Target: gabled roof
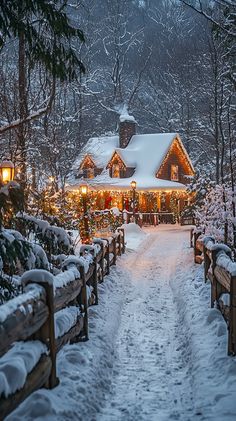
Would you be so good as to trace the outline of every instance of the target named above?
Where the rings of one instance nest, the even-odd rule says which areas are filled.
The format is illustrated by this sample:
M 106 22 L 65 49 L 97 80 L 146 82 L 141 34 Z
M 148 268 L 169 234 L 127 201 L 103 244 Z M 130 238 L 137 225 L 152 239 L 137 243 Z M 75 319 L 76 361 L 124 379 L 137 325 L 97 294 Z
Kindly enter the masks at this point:
M 79 169 L 81 169 L 86 161 L 87 160 L 92 164 L 95 166 L 96 165 L 92 157 L 90 156 L 92 155 L 86 154 L 83 158 L 80 164 Z
M 135 179 L 137 183 L 137 188 L 150 190 L 174 188 L 179 189 L 186 189 L 186 186 L 180 183 L 167 180 L 163 180 L 156 178 L 156 174 L 164 160 L 174 140 L 177 139 L 192 169 L 193 169 L 191 162 L 185 149 L 177 133 L 165 133 L 161 134 L 146 134 L 134 135 L 125 149 L 119 148 L 119 136 L 108 136 L 90 139 L 87 144 L 79 155 L 74 164 L 72 169 L 78 169 L 85 155 L 90 155 L 97 166 L 104 169 L 101 174 L 93 179 L 89 180 L 89 184 L 92 184 L 96 188 L 100 187 L 105 188 L 109 186 L 115 189 L 129 189 L 131 179 Z M 118 153 L 126 166 L 135 168 L 134 175 L 130 178 L 111 178 L 106 168 L 108 163 L 113 156 L 114 152 Z M 74 185 L 79 184 L 77 180 L 72 177 L 69 181 L 70 185 Z
M 87 155 L 91 156 L 91 157 L 98 168 L 104 168 L 107 164 L 111 157 L 114 151 L 119 145 L 119 136 L 106 136 L 102 137 L 90 138 L 89 140 L 77 157 L 72 167 L 72 170 L 75 169 L 77 170 L 80 166 L 83 160 Z

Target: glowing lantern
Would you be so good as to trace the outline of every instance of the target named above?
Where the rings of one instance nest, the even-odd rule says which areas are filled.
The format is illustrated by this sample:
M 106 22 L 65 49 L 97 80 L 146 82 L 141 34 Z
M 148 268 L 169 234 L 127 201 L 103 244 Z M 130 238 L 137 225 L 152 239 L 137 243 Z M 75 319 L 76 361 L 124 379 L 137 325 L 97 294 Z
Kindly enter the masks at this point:
M 131 181 L 130 185 L 133 190 L 137 189 L 136 188 L 136 184 L 137 185 L 136 181 L 132 180 L 134 181 Z
M 0 176 L 1 180 L 3 183 L 7 183 L 13 180 L 14 176 L 14 164 L 10 161 L 3 161 L 0 165 Z
M 84 185 L 80 185 L 80 191 L 83 196 L 86 196 L 88 192 L 88 187 L 85 183 Z

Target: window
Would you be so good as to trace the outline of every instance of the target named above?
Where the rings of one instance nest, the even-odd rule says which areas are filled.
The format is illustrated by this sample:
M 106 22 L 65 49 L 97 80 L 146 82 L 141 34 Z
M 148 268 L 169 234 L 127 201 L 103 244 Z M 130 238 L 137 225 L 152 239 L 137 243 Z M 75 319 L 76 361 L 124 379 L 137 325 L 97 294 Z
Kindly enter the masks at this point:
M 112 178 L 120 178 L 120 169 L 119 164 L 114 164 L 112 167 Z
M 171 168 L 171 180 L 174 181 L 178 181 L 179 179 L 179 169 L 178 165 L 173 165 L 172 163 Z
M 94 178 L 94 168 L 87 168 L 87 178 L 92 179 L 90 178 Z

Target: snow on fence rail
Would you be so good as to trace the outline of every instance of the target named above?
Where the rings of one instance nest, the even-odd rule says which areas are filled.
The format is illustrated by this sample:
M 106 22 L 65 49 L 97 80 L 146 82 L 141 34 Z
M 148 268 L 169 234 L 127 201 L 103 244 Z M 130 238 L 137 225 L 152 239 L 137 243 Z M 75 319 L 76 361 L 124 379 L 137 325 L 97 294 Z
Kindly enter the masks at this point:
M 104 276 L 109 273 L 111 265 L 115 265 L 117 256 L 125 252 L 125 246 L 124 229 L 119 228 L 117 232 L 106 238 L 95 238 L 93 246 L 83 245 L 80 250 L 81 256 L 69 256 L 63 263 L 64 272 L 54 276 L 45 270 L 33 270 L 26 272 L 22 277 L 22 282 L 24 289 L 24 293 L 0 306 L 0 420 L 2 420 L 11 412 L 28 396 L 34 391 L 42 387 L 53 388 L 58 385 L 59 381 L 56 374 L 56 353 L 68 342 L 72 343 L 88 339 L 88 313 L 87 309 L 89 305 L 98 304 L 98 296 L 97 283 L 103 281 Z
M 217 243 L 213 237 L 205 236 L 200 232 L 195 232 L 192 230 L 191 234 L 190 245 L 194 245 L 194 259 L 195 263 L 200 263 L 204 262 L 204 271 L 205 283 L 209 278 L 211 285 L 211 307 L 217 306 L 217 307 L 221 312 L 228 326 L 228 355 L 236 355 L 236 264 L 232 259 L 232 252 L 230 248 L 224 244 Z

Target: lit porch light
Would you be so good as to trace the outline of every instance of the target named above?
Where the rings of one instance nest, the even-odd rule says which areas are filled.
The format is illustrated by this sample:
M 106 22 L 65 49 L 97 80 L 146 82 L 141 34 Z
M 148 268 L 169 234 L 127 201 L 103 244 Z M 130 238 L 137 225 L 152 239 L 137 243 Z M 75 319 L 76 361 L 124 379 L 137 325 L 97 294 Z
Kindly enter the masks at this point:
M 13 165 L 12 161 L 2 161 L 4 162 L 0 163 L 0 176 L 1 180 L 3 183 L 7 183 L 13 180 L 14 178 L 14 163 Z
M 80 187 L 80 193 L 84 196 L 86 196 L 88 192 L 88 186 L 85 184 L 81 184 Z
M 131 181 L 130 185 L 133 190 L 135 190 L 137 185 L 137 183 L 134 179 L 133 181 Z

